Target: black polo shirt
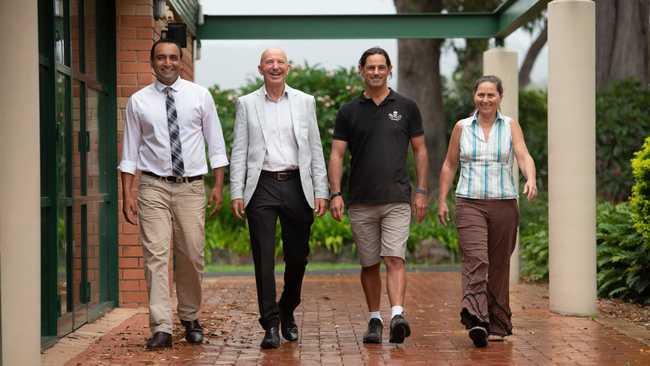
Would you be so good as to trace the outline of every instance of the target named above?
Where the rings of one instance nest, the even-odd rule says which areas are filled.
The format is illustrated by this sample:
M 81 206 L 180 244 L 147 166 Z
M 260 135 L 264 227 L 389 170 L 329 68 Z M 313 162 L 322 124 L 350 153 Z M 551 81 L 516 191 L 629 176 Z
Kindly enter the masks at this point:
M 406 163 L 410 139 L 423 134 L 421 115 L 415 102 L 395 92 L 391 89 L 389 95 L 377 106 L 373 100 L 362 95 L 342 106 L 337 115 L 333 138 L 346 141 L 351 153 L 351 169 L 349 187 L 349 203 L 383 204 L 387 203 L 410 202 L 411 190 Z

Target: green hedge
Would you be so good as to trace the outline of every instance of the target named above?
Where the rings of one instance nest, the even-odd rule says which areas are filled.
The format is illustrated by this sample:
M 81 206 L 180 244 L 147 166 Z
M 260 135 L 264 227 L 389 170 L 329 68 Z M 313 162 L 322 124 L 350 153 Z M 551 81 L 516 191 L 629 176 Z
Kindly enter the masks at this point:
M 636 230 L 644 237 L 646 244 L 650 242 L 650 136 L 648 136 L 641 150 L 636 153 L 635 157 L 632 161 L 632 169 L 635 182 L 632 188 L 632 195 L 630 200 L 632 211 L 632 217 Z
M 597 95 L 596 106 L 597 171 L 598 191 L 599 196 L 607 200 L 618 202 L 626 200 L 630 196 L 632 182 L 630 178 L 632 174 L 630 162 L 635 151 L 639 150 L 646 136 L 650 136 L 650 86 L 643 86 L 640 82 L 630 80 L 613 83 L 611 87 Z
M 546 193 L 541 191 L 539 197 L 532 201 L 527 201 L 525 198 L 520 200 L 520 233 L 519 241 L 521 261 L 521 274 L 523 278 L 532 281 L 544 281 L 548 279 L 548 205 Z
M 598 206 L 597 230 L 598 280 L 598 293 L 599 297 L 620 298 L 646 304 L 650 303 L 650 257 L 650 246 L 634 228 L 631 222 L 631 212 L 628 202 L 615 205 L 610 203 L 603 203 Z

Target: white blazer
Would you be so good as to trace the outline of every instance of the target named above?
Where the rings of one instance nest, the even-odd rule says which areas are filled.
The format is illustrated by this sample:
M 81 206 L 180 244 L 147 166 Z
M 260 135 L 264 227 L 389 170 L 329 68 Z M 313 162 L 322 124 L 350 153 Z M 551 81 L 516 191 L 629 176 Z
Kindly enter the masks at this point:
M 230 166 L 230 179 L 231 199 L 243 199 L 246 207 L 256 189 L 266 153 L 266 139 L 271 127 L 264 123 L 264 86 L 256 91 L 238 98 L 236 106 L 236 119 L 234 129 L 234 138 Z M 316 115 L 315 100 L 313 96 L 287 86 L 286 85 L 293 129 L 297 142 L 300 177 L 304 195 L 310 207 L 314 208 L 314 198 L 320 198 L 329 199 L 327 176 Z

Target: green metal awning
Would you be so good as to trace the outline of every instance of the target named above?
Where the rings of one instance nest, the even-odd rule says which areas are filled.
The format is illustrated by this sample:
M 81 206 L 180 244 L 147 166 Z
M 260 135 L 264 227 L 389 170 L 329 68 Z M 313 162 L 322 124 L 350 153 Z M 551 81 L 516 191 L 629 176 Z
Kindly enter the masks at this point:
M 186 25 L 188 30 L 192 35 L 196 36 L 199 16 L 200 16 L 199 11 L 200 6 L 198 0 L 168 0 L 175 12 L 179 15 L 181 19 Z
M 236 15 L 229 16 L 215 15 L 201 16 L 202 24 L 198 18 L 198 6 L 196 24 L 196 35 L 200 40 L 265 39 L 367 39 L 390 38 L 504 38 L 524 24 L 538 16 L 550 0 L 508 0 L 493 12 L 477 13 L 430 13 L 408 14 L 358 15 Z M 169 0 L 173 3 L 195 3 L 189 0 Z

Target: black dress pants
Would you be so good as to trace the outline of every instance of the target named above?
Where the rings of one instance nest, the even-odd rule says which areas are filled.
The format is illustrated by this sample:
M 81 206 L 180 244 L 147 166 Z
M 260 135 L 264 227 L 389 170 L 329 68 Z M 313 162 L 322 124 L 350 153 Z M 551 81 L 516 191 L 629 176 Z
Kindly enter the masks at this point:
M 300 302 L 301 287 L 309 253 L 309 239 L 311 226 L 314 220 L 313 211 L 304 196 L 298 171 L 280 181 L 271 175 L 262 172 L 255 191 L 246 209 L 252 251 L 254 262 L 258 302 L 260 314 L 260 323 L 264 329 L 279 325 L 280 312 L 285 316 L 291 315 Z M 276 303 L 276 291 L 274 271 L 275 261 L 275 244 L 276 224 L 279 217 L 280 222 L 285 265 L 284 280 L 284 287 L 280 300 Z

